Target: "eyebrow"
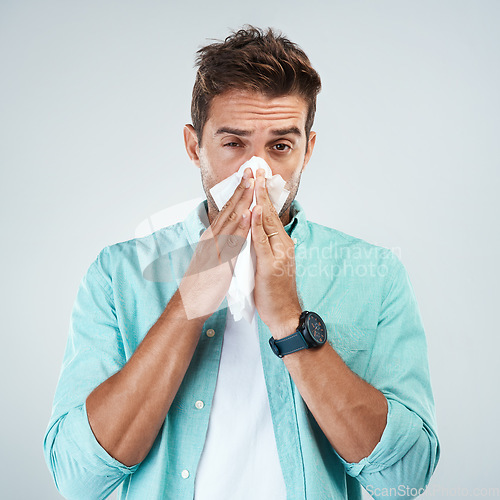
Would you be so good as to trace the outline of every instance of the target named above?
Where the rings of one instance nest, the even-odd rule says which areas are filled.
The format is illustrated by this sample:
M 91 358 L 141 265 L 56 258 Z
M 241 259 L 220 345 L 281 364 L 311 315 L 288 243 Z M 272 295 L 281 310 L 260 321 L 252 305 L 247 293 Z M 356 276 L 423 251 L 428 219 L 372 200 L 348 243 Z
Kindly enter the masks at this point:
M 226 127 L 222 127 L 215 132 L 214 137 L 224 134 L 229 134 L 236 135 L 244 137 L 252 135 L 252 131 L 240 129 Z M 270 131 L 273 136 L 282 136 L 286 135 L 291 134 L 295 135 L 299 137 L 303 135 L 302 134 L 298 127 L 292 126 L 294 127 L 279 129 L 275 129 Z

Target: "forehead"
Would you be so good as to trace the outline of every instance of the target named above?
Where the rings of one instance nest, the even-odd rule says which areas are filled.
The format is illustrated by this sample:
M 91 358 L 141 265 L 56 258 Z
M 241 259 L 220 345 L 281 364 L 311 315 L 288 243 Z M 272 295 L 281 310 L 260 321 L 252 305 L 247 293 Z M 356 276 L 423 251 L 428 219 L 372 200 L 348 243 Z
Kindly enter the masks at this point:
M 238 123 L 242 126 L 253 129 L 265 128 L 279 125 L 287 126 L 296 125 L 300 130 L 304 128 L 307 115 L 307 105 L 304 99 L 297 94 L 275 97 L 270 97 L 258 92 L 232 90 L 214 97 L 211 103 L 208 116 L 207 125 L 214 127 L 222 125 L 234 126 Z

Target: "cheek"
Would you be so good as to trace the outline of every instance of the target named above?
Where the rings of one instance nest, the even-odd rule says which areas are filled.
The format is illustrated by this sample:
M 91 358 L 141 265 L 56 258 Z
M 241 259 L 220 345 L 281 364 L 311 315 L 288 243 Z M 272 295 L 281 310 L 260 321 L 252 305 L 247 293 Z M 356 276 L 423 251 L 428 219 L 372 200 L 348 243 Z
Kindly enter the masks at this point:
M 212 186 L 220 182 L 231 175 L 237 172 L 242 163 L 241 161 L 236 160 L 236 161 L 225 158 L 216 151 L 205 151 L 200 156 L 200 162 L 202 173 Z
M 297 167 L 295 160 L 292 165 L 287 168 L 283 166 L 283 164 L 276 165 L 276 168 L 273 168 L 273 165 L 270 165 L 273 174 L 279 174 L 285 181 L 287 185 L 292 185 L 296 183 L 300 177 L 300 173 L 301 169 Z

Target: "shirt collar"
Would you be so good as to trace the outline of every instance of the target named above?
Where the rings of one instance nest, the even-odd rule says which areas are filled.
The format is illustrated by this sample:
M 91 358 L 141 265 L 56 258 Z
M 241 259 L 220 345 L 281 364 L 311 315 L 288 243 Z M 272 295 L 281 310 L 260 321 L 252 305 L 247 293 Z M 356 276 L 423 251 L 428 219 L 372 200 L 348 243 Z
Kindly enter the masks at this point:
M 191 245 L 197 244 L 204 231 L 209 227 L 208 212 L 208 201 L 205 199 L 187 215 L 183 222 L 187 235 L 188 240 Z M 297 245 L 307 240 L 309 233 L 309 228 L 305 212 L 301 204 L 295 199 L 292 203 L 290 209 L 290 222 L 285 226 L 285 230 L 290 237 L 294 240 Z

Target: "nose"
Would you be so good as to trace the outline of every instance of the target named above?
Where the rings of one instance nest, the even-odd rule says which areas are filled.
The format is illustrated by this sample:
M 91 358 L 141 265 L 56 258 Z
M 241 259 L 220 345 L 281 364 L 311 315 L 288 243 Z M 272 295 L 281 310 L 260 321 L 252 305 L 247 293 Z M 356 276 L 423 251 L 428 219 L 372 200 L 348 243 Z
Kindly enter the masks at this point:
M 257 156 L 265 160 L 268 165 L 271 160 L 269 152 L 266 147 L 265 144 L 258 144 L 260 145 L 255 145 L 253 149 L 253 156 Z
M 246 162 L 255 156 L 259 157 L 264 160 L 271 169 L 272 171 L 272 159 L 269 154 L 266 150 L 265 147 L 254 147 L 249 149 L 246 156 L 245 154 L 244 162 Z

